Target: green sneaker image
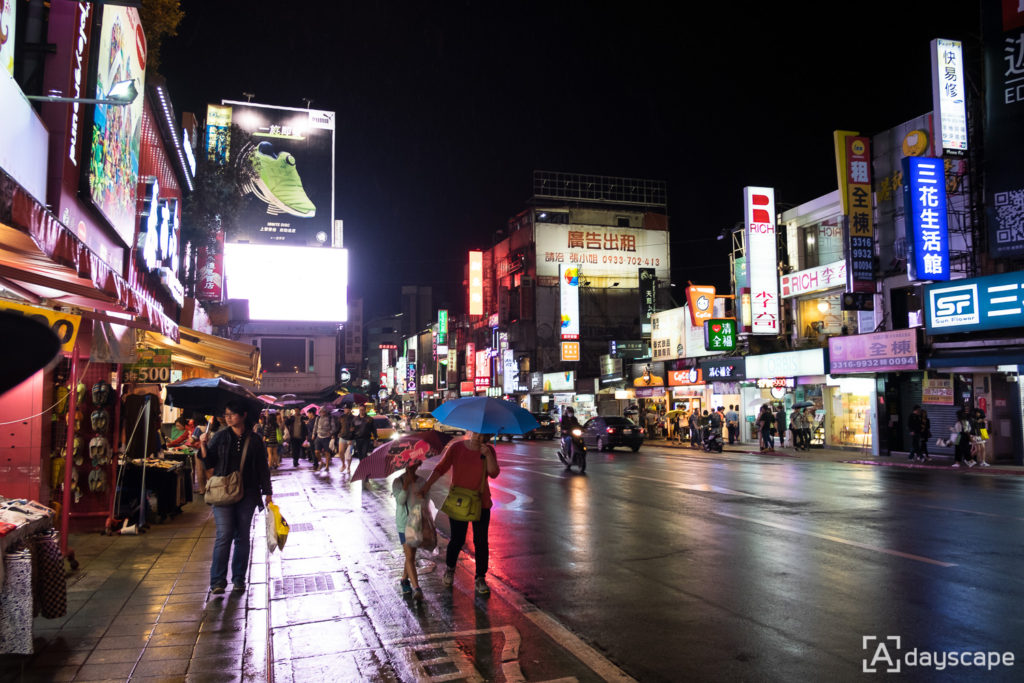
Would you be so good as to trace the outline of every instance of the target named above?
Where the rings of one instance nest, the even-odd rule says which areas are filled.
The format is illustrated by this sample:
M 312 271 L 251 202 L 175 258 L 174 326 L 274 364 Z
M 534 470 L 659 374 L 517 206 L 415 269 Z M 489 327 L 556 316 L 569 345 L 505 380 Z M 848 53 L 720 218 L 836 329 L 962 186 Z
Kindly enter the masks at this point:
M 295 157 L 287 152 L 276 153 L 270 142 L 261 142 L 251 155 L 252 164 L 256 172 L 256 177 L 249 189 L 258 197 L 268 205 L 266 213 L 273 214 L 286 213 L 300 217 L 310 218 L 315 216 L 316 208 L 305 193 L 297 170 Z

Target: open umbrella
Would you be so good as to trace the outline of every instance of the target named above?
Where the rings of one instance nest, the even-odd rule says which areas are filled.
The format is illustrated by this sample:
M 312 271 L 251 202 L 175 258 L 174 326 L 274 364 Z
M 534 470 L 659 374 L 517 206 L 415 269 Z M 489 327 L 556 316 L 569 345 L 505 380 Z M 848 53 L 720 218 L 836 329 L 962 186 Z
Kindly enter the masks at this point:
M 682 414 L 686 414 L 686 411 L 678 409 L 674 409 L 669 411 L 664 414 L 667 419 L 673 419 L 677 417 Z
M 198 411 L 205 414 L 218 415 L 222 414 L 226 403 L 231 400 L 239 400 L 247 407 L 247 415 L 250 420 L 255 421 L 265 406 L 259 398 L 244 387 L 219 377 L 215 378 L 195 378 L 167 385 L 167 404 L 174 407 Z
M 319 404 L 311 403 L 302 408 L 302 413 L 308 413 L 311 409 L 319 413 L 320 408 Z
M 0 313 L 0 328 L 3 332 L 0 339 L 0 394 L 16 386 L 57 359 L 61 348 L 60 340 L 49 326 L 19 313 L 4 311 Z
M 485 434 L 523 434 L 536 428 L 540 425 L 531 413 L 508 401 L 490 397 L 467 397 L 448 401 L 432 411 L 432 415 L 445 425 Z
M 369 398 L 363 394 L 355 393 L 346 393 L 333 400 L 333 405 L 340 406 L 345 404 L 354 405 L 352 404 L 362 405 L 368 402 Z
M 387 477 L 399 468 L 395 462 L 397 456 L 407 450 L 422 451 L 426 457 L 438 455 L 453 436 L 437 432 L 423 432 L 423 433 L 407 435 L 386 443 L 378 447 L 365 458 L 360 461 L 352 476 L 353 481 L 369 478 L 378 479 Z
M 793 408 L 797 408 L 797 409 L 801 408 L 812 407 L 816 404 L 810 401 L 801 401 L 803 402 L 798 402 L 793 405 Z
M 266 394 L 262 394 L 257 396 L 258 399 L 271 406 L 277 406 L 278 399 L 272 395 Z

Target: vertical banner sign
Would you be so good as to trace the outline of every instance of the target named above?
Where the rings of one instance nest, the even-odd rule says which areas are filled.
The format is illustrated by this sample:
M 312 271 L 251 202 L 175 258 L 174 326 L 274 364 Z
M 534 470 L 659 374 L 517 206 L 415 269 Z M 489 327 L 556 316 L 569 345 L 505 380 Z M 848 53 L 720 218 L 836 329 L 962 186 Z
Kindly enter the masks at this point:
M 714 286 L 699 286 L 691 285 L 686 288 L 686 294 L 692 326 L 703 327 L 706 321 L 712 317 L 716 294 L 716 290 Z
M 852 292 L 875 292 L 874 265 L 874 235 L 871 178 L 870 139 L 848 131 L 834 131 L 840 194 L 844 213 L 847 218 L 848 230 L 847 269 L 847 289 Z
M 779 331 L 778 281 L 774 188 L 744 187 L 745 251 L 750 289 L 751 313 L 750 326 L 752 334 L 776 335 Z
M 641 311 L 641 316 L 640 318 L 642 334 L 650 335 L 652 318 L 655 311 L 656 291 L 656 271 L 652 268 L 638 268 L 638 276 Z
M 985 0 L 982 4 L 982 32 L 984 51 L 986 98 L 984 134 L 985 162 L 985 203 L 988 221 L 990 253 L 994 258 L 1018 258 L 1024 255 L 1024 165 L 1019 154 L 1024 147 L 1024 5 L 1018 0 Z
M 474 343 L 470 342 L 465 345 L 465 376 L 467 380 L 473 380 L 475 377 L 476 364 L 475 366 L 476 352 L 476 348 Z
M 212 244 L 199 247 L 197 255 L 196 297 L 199 301 L 220 303 L 223 299 L 224 293 L 223 283 L 224 273 L 224 231 L 218 231 Z
M 574 340 L 579 339 L 580 333 L 579 308 L 579 270 L 578 266 L 562 263 L 559 267 L 560 279 L 560 338 L 564 340 Z
M 0 7 L 0 30 L 3 36 L 3 41 L 0 41 L 0 69 L 6 70 L 12 77 L 14 70 L 14 52 L 17 2 L 1 2 Z
M 232 117 L 232 109 L 228 106 L 210 104 L 207 109 L 206 132 L 206 147 L 208 160 L 222 164 L 229 162 L 229 154 L 230 128 Z
M 482 251 L 469 251 L 469 315 L 483 315 L 483 272 Z
M 902 160 L 904 184 L 904 197 L 906 237 L 909 252 L 907 260 L 909 279 L 916 280 L 948 281 L 950 276 L 944 165 L 942 159 L 927 157 L 906 157 Z
M 930 42 L 931 56 L 934 124 L 936 129 L 935 142 L 940 146 L 935 150 L 938 157 L 947 154 L 961 156 L 966 152 L 968 143 L 966 104 L 966 90 L 964 82 L 964 67 L 961 41 L 937 39 Z
M 503 391 L 506 395 L 515 393 L 518 387 L 519 377 L 519 369 L 515 359 L 515 351 L 511 349 L 506 349 L 502 354 L 503 376 Z

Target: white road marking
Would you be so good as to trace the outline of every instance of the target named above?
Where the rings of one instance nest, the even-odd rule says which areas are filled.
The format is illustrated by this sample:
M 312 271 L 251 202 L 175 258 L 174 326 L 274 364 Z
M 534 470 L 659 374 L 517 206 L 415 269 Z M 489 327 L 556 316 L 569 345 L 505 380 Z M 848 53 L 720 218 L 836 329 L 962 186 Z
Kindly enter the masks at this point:
M 944 562 L 930 558 L 858 542 L 827 534 L 822 534 L 779 523 L 766 521 L 719 511 L 712 511 L 716 515 L 756 524 L 794 533 L 830 541 L 841 544 L 912 560 L 949 568 L 957 566 L 957 564 Z

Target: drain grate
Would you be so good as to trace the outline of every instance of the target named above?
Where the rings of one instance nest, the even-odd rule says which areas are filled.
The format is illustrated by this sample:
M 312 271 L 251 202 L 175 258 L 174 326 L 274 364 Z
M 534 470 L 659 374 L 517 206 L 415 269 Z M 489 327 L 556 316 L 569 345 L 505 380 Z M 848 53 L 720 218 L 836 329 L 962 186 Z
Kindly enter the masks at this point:
M 330 575 L 307 575 L 288 577 L 274 581 L 274 592 L 278 595 L 293 595 L 333 591 L 334 587 L 333 580 Z
M 289 525 L 289 532 L 297 532 L 312 531 L 313 527 L 312 523 L 307 523 L 295 523 Z

